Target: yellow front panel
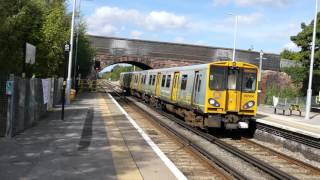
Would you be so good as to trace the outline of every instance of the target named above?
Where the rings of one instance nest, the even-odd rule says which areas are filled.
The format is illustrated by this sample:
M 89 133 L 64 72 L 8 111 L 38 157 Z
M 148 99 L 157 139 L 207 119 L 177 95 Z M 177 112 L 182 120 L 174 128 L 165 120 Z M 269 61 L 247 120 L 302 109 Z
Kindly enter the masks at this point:
M 207 87 L 206 96 L 207 101 L 205 101 L 205 103 L 206 109 L 205 107 L 206 112 L 204 113 L 220 113 L 225 114 L 226 103 L 225 98 L 226 100 L 226 91 L 217 91 L 211 90 L 208 88 Z M 219 107 L 216 107 L 210 104 L 209 104 L 208 100 L 211 99 L 213 99 L 217 101 L 220 105 Z
M 227 94 L 226 103 L 227 101 L 226 111 L 238 112 L 237 111 L 239 110 L 238 105 L 240 104 L 239 101 L 240 93 L 242 92 L 234 90 L 229 90 L 225 93 Z
M 241 100 L 241 104 L 240 109 L 241 109 L 239 114 L 255 115 L 257 110 L 257 93 L 255 92 L 253 93 L 242 93 Z M 244 107 L 247 102 L 250 102 L 248 101 L 252 101 L 254 102 L 254 106 L 250 108 L 246 109 Z

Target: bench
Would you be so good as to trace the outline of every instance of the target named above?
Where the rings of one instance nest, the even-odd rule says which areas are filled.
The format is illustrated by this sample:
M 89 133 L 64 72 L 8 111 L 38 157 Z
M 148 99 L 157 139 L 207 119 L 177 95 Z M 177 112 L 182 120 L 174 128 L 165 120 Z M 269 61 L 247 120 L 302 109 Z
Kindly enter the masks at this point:
M 279 109 L 283 111 L 283 115 L 285 115 L 285 111 L 288 110 L 290 110 L 290 108 L 288 104 L 281 103 L 277 103 L 277 104 L 274 108 L 274 114 L 278 113 L 277 112 L 277 109 Z
M 273 100 L 274 114 L 278 113 L 277 112 L 277 109 L 279 109 L 283 111 L 283 115 L 285 115 L 285 111 L 289 110 L 290 112 L 290 114 L 291 116 L 293 111 L 298 111 L 300 116 L 301 116 L 301 111 L 302 113 L 301 108 L 302 110 L 301 105 L 297 104 L 298 103 L 294 104 L 291 104 L 287 103 L 287 102 L 286 98 L 284 103 L 279 103 L 279 97 L 277 97 L 273 96 Z
M 301 106 L 298 104 L 291 104 L 289 109 L 290 111 L 290 115 L 292 115 L 292 111 L 298 111 L 299 112 L 299 116 L 301 116 Z

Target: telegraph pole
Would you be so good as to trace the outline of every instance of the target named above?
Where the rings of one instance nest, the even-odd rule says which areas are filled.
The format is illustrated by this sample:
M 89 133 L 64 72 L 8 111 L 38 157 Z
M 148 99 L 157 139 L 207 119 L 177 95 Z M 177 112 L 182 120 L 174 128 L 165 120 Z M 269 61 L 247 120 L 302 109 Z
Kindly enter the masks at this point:
M 61 120 L 64 120 L 64 114 L 65 98 L 65 94 L 66 88 L 65 90 L 66 84 L 65 85 L 66 78 L 66 74 L 67 68 L 66 64 L 67 62 L 70 49 L 70 45 L 69 42 L 66 41 L 64 45 L 64 54 L 65 58 L 64 61 L 64 68 L 63 85 L 62 92 L 61 101 L 62 105 L 61 116 Z
M 311 103 L 312 89 L 312 78 L 313 74 L 314 56 L 315 47 L 316 33 L 317 18 L 318 6 L 318 0 L 316 0 L 315 5 L 315 13 L 313 30 L 312 45 L 311 55 L 310 64 L 309 81 L 307 93 L 306 108 L 306 112 L 305 119 L 308 120 L 309 120 L 310 116 Z
M 228 14 L 231 15 L 235 16 L 234 32 L 234 36 L 233 49 L 232 61 L 235 62 L 236 45 L 237 36 L 238 22 L 238 15 L 235 15 L 231 13 Z
M 72 80 L 71 76 L 72 70 L 72 65 L 73 49 L 73 44 L 74 28 L 75 11 L 76 5 L 76 0 L 73 0 L 73 8 L 71 24 L 71 28 L 70 43 L 70 50 L 69 57 L 68 70 L 67 83 L 66 90 L 67 102 L 69 105 L 70 101 L 70 93 Z

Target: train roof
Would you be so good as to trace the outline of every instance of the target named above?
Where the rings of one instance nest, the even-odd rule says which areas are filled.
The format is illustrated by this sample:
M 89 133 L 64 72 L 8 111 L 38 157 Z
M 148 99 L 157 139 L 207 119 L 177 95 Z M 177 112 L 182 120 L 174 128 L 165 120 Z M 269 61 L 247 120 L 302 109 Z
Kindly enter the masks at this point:
M 208 64 L 219 64 L 224 65 L 231 66 L 233 62 L 231 61 L 212 61 L 214 62 L 203 64 L 192 65 L 186 66 L 173 67 L 167 68 L 153 69 L 140 71 L 128 72 L 120 73 L 123 74 L 135 74 L 143 72 L 157 72 L 162 71 L 160 72 L 173 71 L 191 70 L 198 69 L 204 69 L 208 67 Z M 258 68 L 254 65 L 246 62 L 236 61 L 237 65 L 241 67 L 249 67 Z

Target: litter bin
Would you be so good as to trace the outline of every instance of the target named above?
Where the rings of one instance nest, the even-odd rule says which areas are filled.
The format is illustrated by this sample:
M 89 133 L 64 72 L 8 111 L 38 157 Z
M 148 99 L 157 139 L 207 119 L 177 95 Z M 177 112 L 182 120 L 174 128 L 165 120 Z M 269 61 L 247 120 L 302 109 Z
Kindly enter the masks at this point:
M 71 89 L 70 92 L 70 99 L 72 102 L 75 98 L 76 94 L 76 90 L 75 89 Z

